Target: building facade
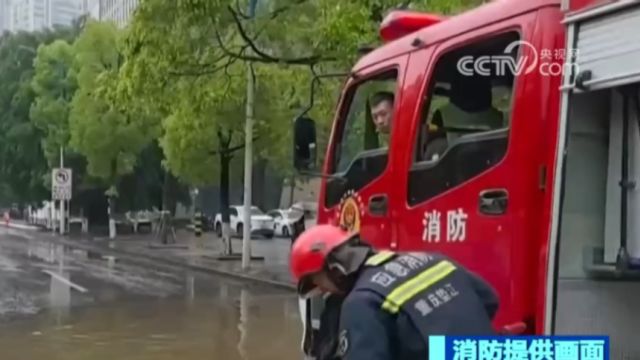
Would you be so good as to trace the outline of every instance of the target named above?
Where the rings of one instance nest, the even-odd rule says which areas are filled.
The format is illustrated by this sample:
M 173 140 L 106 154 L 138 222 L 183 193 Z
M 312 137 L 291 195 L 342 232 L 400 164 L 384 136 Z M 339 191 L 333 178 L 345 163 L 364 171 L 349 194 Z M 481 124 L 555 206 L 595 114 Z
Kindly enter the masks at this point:
M 36 31 L 45 28 L 48 22 L 49 4 L 49 0 L 18 0 L 20 1 L 11 0 L 10 7 L 10 30 L 14 32 L 21 31 Z
M 70 25 L 75 20 L 84 14 L 84 0 L 49 0 L 49 9 L 47 26 L 52 27 L 58 25 Z
M 100 0 L 85 0 L 84 7 L 85 5 L 84 12 L 84 13 L 89 15 L 92 18 L 98 20 L 100 19 Z
M 102 21 L 110 21 L 115 23 L 119 27 L 124 27 L 130 20 L 138 4 L 138 0 L 99 0 L 99 19 Z
M 73 21 L 83 14 L 83 0 L 8 0 L 9 15 L 9 30 L 14 32 L 21 31 L 37 31 L 57 25 L 71 25 Z M 0 0 L 6 2 L 7 0 Z
M 10 30 L 10 11 L 9 0 L 0 0 L 0 34 L 6 31 Z

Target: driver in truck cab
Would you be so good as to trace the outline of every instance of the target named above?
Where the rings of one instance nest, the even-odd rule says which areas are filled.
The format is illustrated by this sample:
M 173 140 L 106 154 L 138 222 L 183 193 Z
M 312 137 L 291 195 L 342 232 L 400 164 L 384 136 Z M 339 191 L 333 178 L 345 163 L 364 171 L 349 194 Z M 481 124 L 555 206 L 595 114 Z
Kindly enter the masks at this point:
M 336 295 L 341 299 L 334 305 L 340 308 L 325 309 L 325 315 L 330 311 L 333 315 L 324 317 L 332 323 L 331 328 L 321 322 L 325 339 L 321 359 L 372 360 L 389 360 L 393 359 L 420 360 L 428 358 L 428 336 L 433 335 L 495 335 L 492 320 L 498 309 L 498 300 L 495 292 L 488 284 L 452 260 L 440 254 L 420 252 L 411 253 L 377 252 L 355 233 L 350 233 L 340 227 L 329 225 L 317 225 L 303 233 L 294 244 L 291 252 L 290 267 L 293 277 L 298 282 L 298 295 L 305 297 L 319 293 Z
M 460 74 L 452 79 L 448 93 L 449 102 L 436 110 L 429 125 L 428 136 L 429 140 L 422 156 L 422 160 L 429 160 L 436 159 L 441 156 L 451 143 L 461 136 L 475 132 L 493 130 L 502 128 L 504 119 L 502 112 L 495 108 L 492 103 L 493 98 L 490 78 L 485 76 L 465 76 Z M 387 91 L 380 91 L 371 96 L 371 116 L 377 131 L 381 136 L 383 143 L 387 144 L 393 121 L 394 94 Z
M 394 100 L 394 94 L 386 91 L 382 91 L 374 94 L 371 98 L 371 112 L 372 118 L 378 132 L 382 134 L 389 134 L 392 123 Z

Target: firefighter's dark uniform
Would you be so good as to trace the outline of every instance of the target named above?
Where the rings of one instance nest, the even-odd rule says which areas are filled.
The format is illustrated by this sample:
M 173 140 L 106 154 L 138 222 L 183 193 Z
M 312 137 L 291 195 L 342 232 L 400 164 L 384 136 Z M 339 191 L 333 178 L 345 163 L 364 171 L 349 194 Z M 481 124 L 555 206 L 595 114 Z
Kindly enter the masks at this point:
M 313 340 L 313 347 L 312 354 L 316 360 L 339 360 L 340 358 L 336 356 L 336 351 L 338 344 L 338 333 L 340 317 L 340 312 L 344 298 L 344 297 L 337 295 L 330 295 L 324 299 L 324 306 L 320 318 L 320 327 Z
M 346 360 L 355 360 L 428 359 L 428 335 L 495 335 L 491 321 L 498 307 L 497 297 L 491 288 L 483 281 L 444 256 L 438 254 L 381 252 L 369 257 L 354 287 L 342 304 L 337 355 Z

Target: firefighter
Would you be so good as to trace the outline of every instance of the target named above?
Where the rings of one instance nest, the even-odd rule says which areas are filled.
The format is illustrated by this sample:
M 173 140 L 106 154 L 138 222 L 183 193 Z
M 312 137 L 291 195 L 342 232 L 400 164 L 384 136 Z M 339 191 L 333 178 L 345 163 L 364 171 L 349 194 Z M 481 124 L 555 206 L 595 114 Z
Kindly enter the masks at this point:
M 318 225 L 304 232 L 293 245 L 290 260 L 290 270 L 297 283 L 299 295 L 304 298 L 318 294 L 327 293 L 345 297 L 339 308 L 340 322 L 322 342 L 335 346 L 335 358 L 351 360 L 426 359 L 428 352 L 427 340 L 429 335 L 495 335 L 492 320 L 498 308 L 498 299 L 492 288 L 478 277 L 445 256 L 435 253 L 396 253 L 388 251 L 375 252 L 357 233 L 349 233 L 342 228 L 331 225 Z M 333 312 L 337 309 L 324 309 Z

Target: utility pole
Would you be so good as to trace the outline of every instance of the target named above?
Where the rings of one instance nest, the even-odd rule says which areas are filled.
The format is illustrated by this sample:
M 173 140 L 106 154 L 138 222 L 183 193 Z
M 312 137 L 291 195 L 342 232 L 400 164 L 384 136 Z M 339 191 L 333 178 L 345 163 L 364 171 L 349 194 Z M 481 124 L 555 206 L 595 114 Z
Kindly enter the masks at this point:
M 65 200 L 60 198 L 60 235 L 64 235 L 66 229 L 65 222 Z M 64 147 L 60 145 L 60 169 L 64 169 Z
M 245 270 L 249 268 L 251 256 L 251 217 L 252 195 L 253 135 L 254 100 L 255 82 L 252 63 L 247 60 L 247 78 L 245 140 L 244 178 L 243 231 L 242 256 L 242 269 Z M 249 18 L 254 19 L 257 0 L 249 0 Z

